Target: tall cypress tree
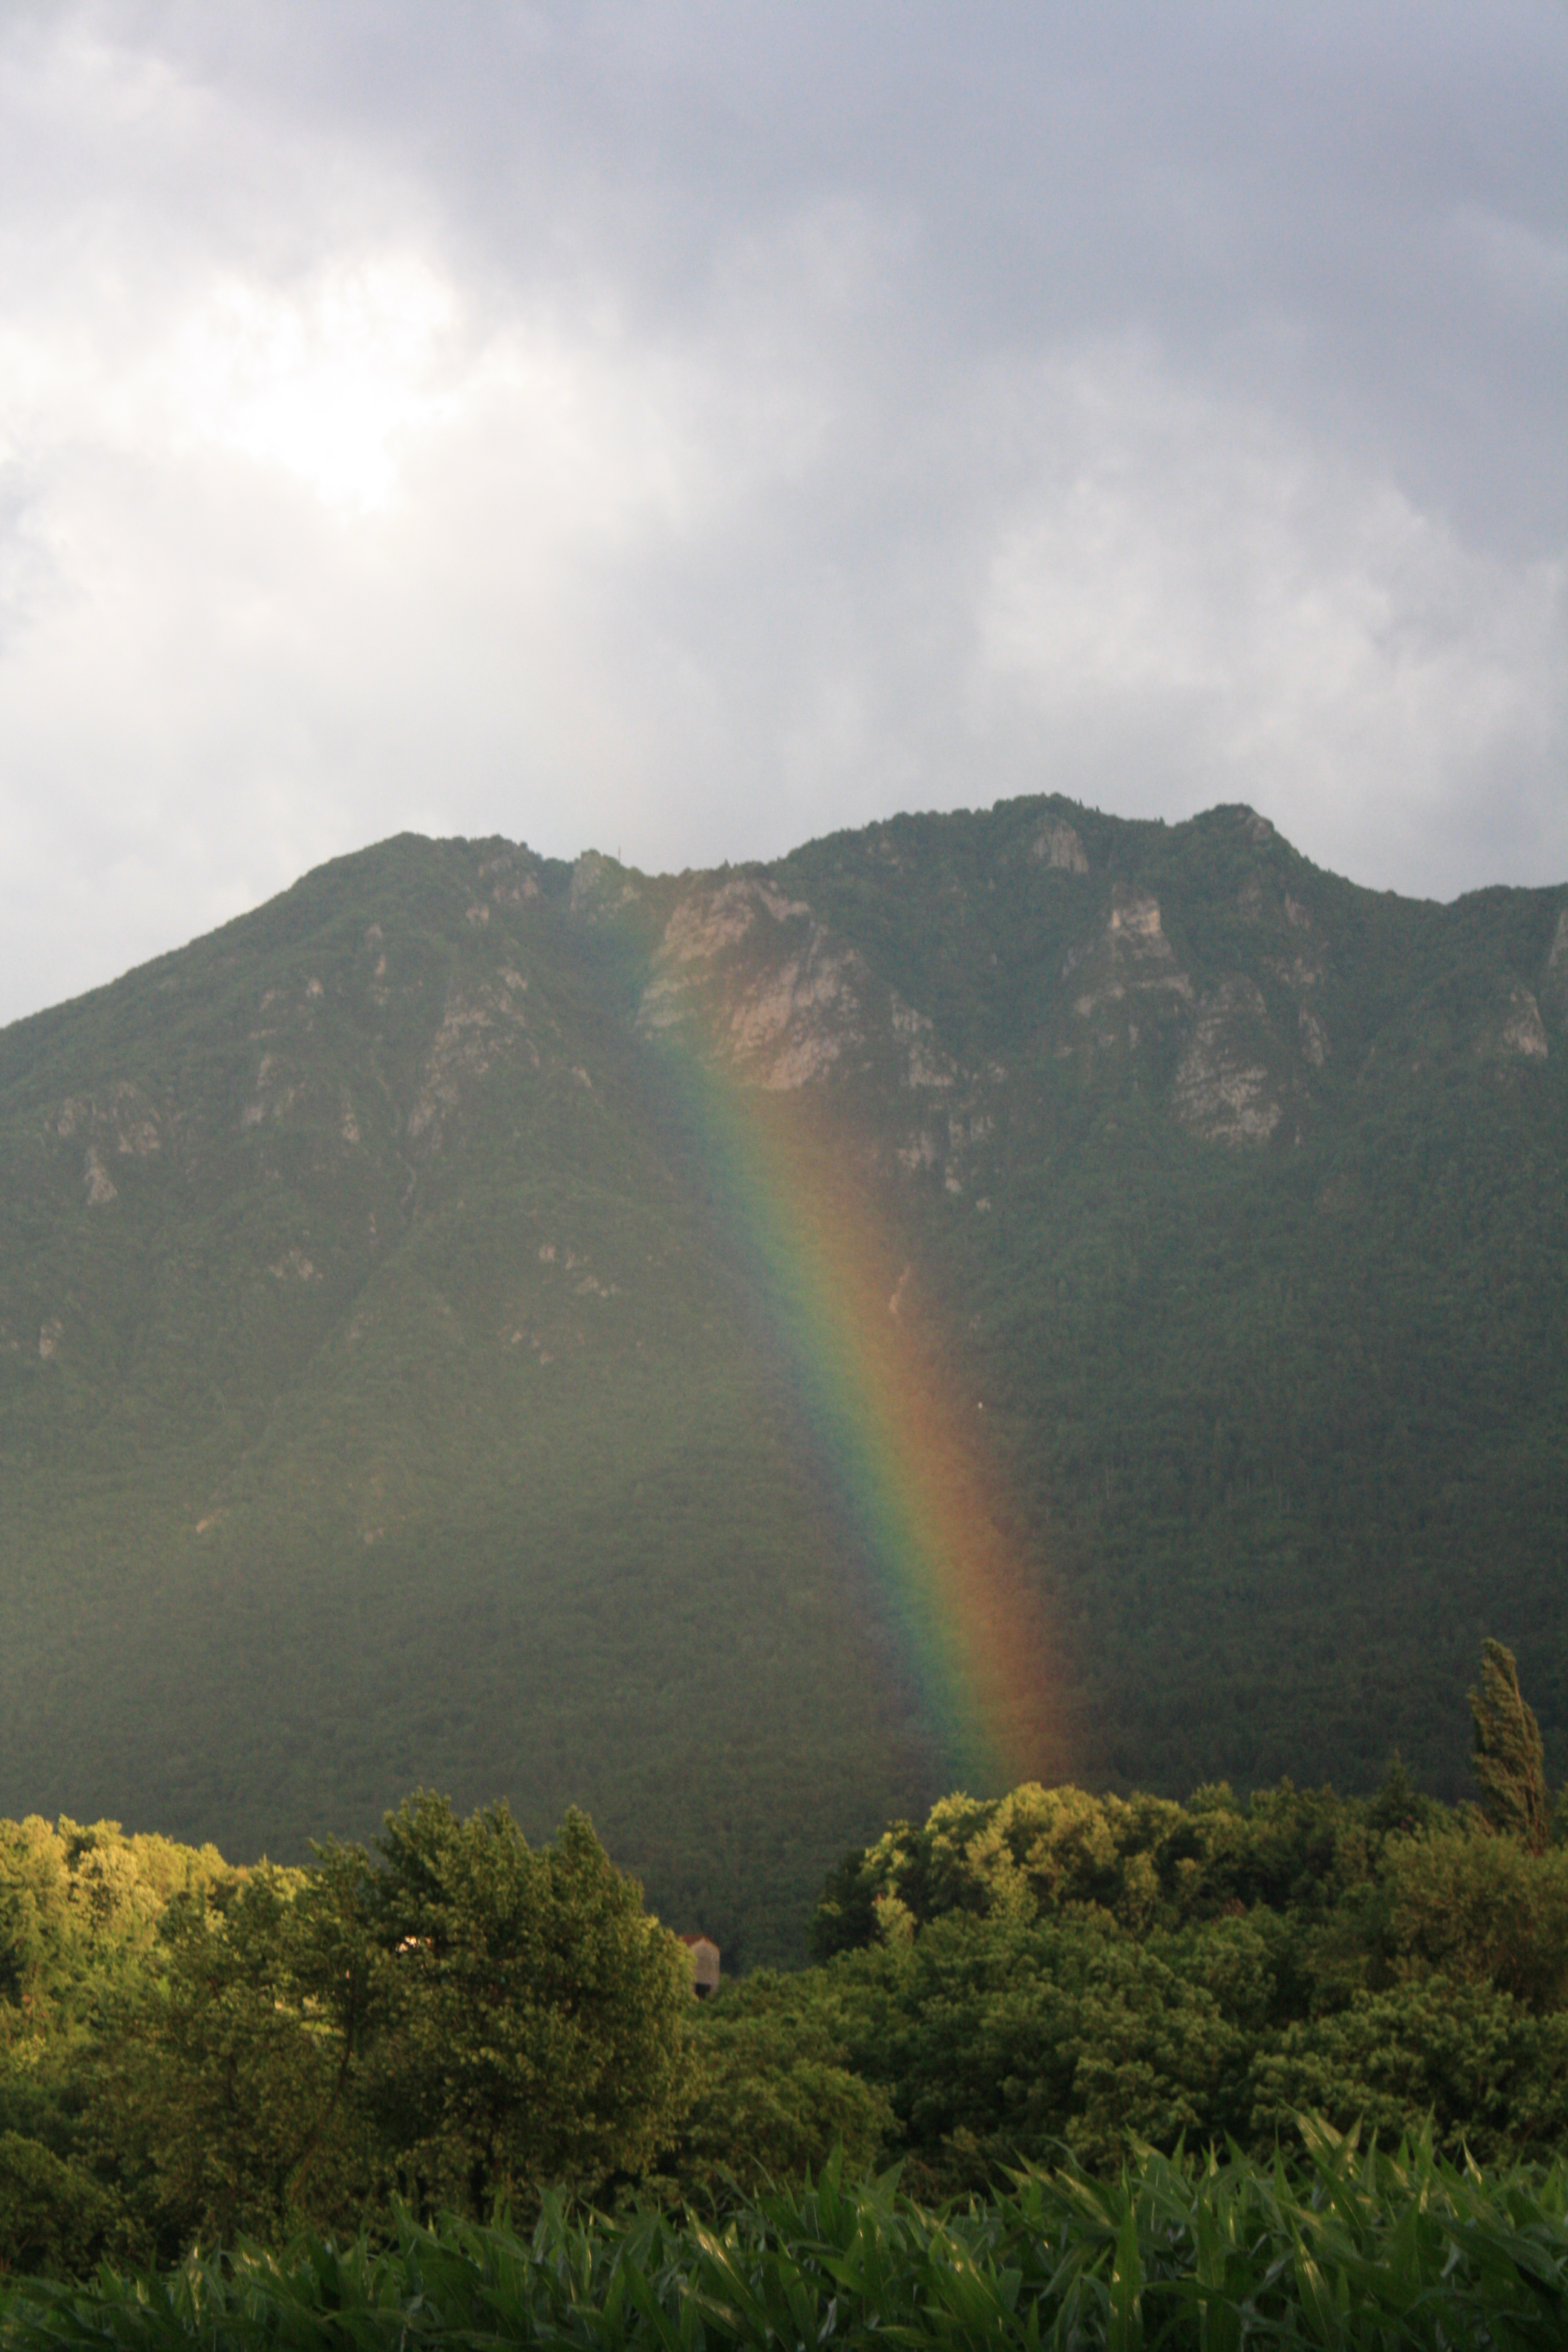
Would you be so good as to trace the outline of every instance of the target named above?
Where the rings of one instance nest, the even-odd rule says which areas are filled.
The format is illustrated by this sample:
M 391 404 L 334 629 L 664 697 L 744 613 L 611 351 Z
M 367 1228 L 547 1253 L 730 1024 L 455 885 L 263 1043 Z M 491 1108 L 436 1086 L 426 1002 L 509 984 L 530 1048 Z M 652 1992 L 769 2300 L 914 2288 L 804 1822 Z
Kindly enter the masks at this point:
M 1542 1742 L 1536 1717 L 1521 1694 L 1515 1657 L 1501 1643 L 1489 1637 L 1483 1643 L 1480 1689 L 1468 1694 L 1474 1725 L 1470 1769 L 1481 1791 L 1481 1811 L 1495 1831 L 1517 1836 L 1532 1853 L 1543 1851 L 1548 1841 L 1551 1811 L 1545 1788 Z

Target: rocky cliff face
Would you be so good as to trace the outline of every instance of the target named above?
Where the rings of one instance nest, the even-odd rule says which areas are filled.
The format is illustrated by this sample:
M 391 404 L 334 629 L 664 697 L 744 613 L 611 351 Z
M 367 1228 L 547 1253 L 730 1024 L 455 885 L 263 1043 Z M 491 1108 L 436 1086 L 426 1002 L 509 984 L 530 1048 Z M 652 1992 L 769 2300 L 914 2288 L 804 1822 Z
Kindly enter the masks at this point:
M 1094 859 L 1066 814 L 994 819 L 983 868 L 927 895 L 886 829 L 801 854 L 776 870 L 699 877 L 660 889 L 661 922 L 637 1019 L 645 1034 L 675 1034 L 740 1083 L 777 1091 L 829 1086 L 899 1132 L 892 1154 L 907 1171 L 939 1169 L 951 1189 L 963 1189 L 951 1154 L 1012 1117 L 1008 1066 L 943 1018 L 945 988 L 931 992 L 956 920 L 965 935 L 968 991 L 990 1000 L 991 1022 L 1025 1063 L 1039 1055 L 1101 1076 L 1114 1070 L 1154 1097 L 1178 1127 L 1203 1144 L 1243 1152 L 1300 1138 L 1345 1079 L 1330 1006 L 1357 993 L 1356 950 L 1342 940 L 1345 887 L 1308 868 L 1261 818 L 1243 807 L 1204 821 L 1226 868 L 1223 895 L 1206 873 L 1196 895 L 1184 868 L 1184 828 L 1144 827 L 1136 859 L 1115 835 Z M 1440 1047 L 1495 1064 L 1547 1059 L 1552 1050 L 1545 1008 L 1568 1023 L 1568 914 L 1527 973 L 1504 971 L 1441 1024 Z M 1355 1007 L 1348 1025 L 1362 1077 L 1427 1066 L 1419 1047 L 1373 1035 L 1380 1011 L 1413 1013 L 1433 980 L 1429 939 L 1389 981 L 1386 1007 Z M 598 879 L 590 893 L 600 918 L 641 908 L 638 884 Z M 880 911 L 905 888 L 899 955 L 884 956 Z M 934 950 L 924 1000 L 909 978 L 924 945 Z M 1412 910 L 1439 930 L 1441 909 Z M 998 927 L 1007 934 L 1005 961 L 992 941 Z M 573 905 L 591 896 L 575 878 Z

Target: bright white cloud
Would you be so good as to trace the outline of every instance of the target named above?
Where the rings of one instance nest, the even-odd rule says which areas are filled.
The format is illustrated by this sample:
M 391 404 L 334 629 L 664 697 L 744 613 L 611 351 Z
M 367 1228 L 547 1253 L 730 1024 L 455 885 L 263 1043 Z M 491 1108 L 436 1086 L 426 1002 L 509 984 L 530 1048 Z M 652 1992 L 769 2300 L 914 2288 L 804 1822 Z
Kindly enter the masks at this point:
M 174 430 L 184 417 L 194 434 L 261 465 L 276 465 L 307 484 L 327 503 L 368 509 L 387 505 L 396 485 L 398 455 L 411 438 L 451 421 L 461 399 L 441 362 L 457 322 L 458 306 L 451 286 L 416 257 L 391 255 L 355 268 L 330 269 L 300 294 L 289 294 L 230 278 L 221 283 L 178 338 L 168 381 Z

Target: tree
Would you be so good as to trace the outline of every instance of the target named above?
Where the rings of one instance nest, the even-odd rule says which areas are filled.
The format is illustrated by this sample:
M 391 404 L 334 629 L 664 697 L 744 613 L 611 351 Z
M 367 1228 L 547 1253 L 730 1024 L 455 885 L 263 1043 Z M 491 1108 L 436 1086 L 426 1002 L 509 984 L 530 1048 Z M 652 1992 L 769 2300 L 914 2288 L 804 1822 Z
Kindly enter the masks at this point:
M 732 2180 L 750 2192 L 811 2171 L 819 2175 L 837 2149 L 846 2170 L 854 2176 L 873 2168 L 896 2127 L 888 2094 L 851 2067 L 835 2010 L 836 1981 L 827 1970 L 814 1969 L 785 1976 L 760 1970 L 724 1986 L 713 2000 L 689 2004 L 697 2074 L 693 2105 L 663 2166 L 685 2195 L 719 2192 Z
M 1531 1853 L 1543 1852 L 1550 1833 L 1551 1809 L 1545 1786 L 1542 1741 L 1535 1715 L 1521 1696 L 1515 1656 L 1500 1643 L 1489 1637 L 1483 1644 L 1480 1692 L 1471 1689 L 1468 1697 L 1474 1723 L 1470 1769 L 1481 1790 L 1481 1811 L 1496 1832 L 1517 1836 Z
M 678 1940 L 642 1910 L 640 1887 L 613 1866 L 584 1814 L 570 1811 L 552 1847 L 531 1852 L 504 1803 L 458 1822 L 446 1800 L 423 1791 L 387 1818 L 376 1861 L 357 1848 L 327 1850 L 316 1894 L 351 1944 L 357 1917 L 383 1970 L 358 2071 L 363 2098 L 396 2164 L 402 2193 L 427 2210 L 445 2205 L 481 2215 L 499 2199 L 530 2206 L 552 2183 L 586 2187 L 646 2168 L 674 2130 L 689 2097 L 689 1960 Z
M 42 2273 L 58 2277 L 71 2272 L 82 2275 L 114 2248 L 115 2199 L 78 2163 L 62 2158 L 36 2140 L 9 2131 L 0 2131 L 0 2284 L 10 2274 Z
M 87 2135 L 97 2158 L 142 2226 L 148 2251 L 172 2261 L 195 2239 L 208 2243 L 243 2234 L 274 2242 L 303 2222 L 352 2231 L 376 2179 L 348 2095 L 353 2045 L 341 2022 L 310 1997 L 316 1956 L 311 1919 L 300 1904 L 304 1874 L 260 1865 L 236 1887 L 175 1897 L 161 1921 L 155 1966 L 110 1991 L 95 2018 Z
M 1457 2161 L 1469 2155 L 1484 2165 L 1508 2166 L 1524 2157 L 1553 2158 L 1568 2130 L 1568 2016 L 1533 2016 L 1492 1984 L 1464 1984 L 1436 1974 L 1377 1991 L 1359 1991 L 1343 2011 L 1291 2023 L 1274 2043 L 1259 2047 L 1252 2068 L 1250 2136 L 1260 2154 L 1273 2137 L 1289 2142 L 1303 2112 L 1318 2113 L 1341 2130 L 1357 2124 L 1392 2147 L 1405 2135 L 1415 2139 L 1429 2118 L 1437 2148 Z
M 615 2174 L 640 2172 L 673 2134 L 688 2097 L 689 1965 L 680 1943 L 643 1911 L 638 1887 L 611 1864 L 585 1816 L 569 1813 L 554 1846 L 531 1851 L 504 1804 L 458 1821 L 446 1799 L 422 1791 L 388 1817 L 375 1848 L 330 1844 L 303 1873 L 257 1867 L 240 1885 L 175 1898 L 162 1919 L 155 1965 L 100 2010 L 89 2127 L 93 2145 L 165 2259 L 190 2242 L 252 2235 L 275 2243 L 300 2226 L 352 2232 L 404 2200 L 426 2217 L 444 2209 L 482 2220 L 499 2201 L 530 2210 L 551 2185 L 594 2189 Z
M 1363 1912 L 1362 1927 L 1375 1944 L 1377 1974 L 1402 1979 L 1437 1971 L 1454 1981 L 1491 1984 L 1538 2015 L 1560 2011 L 1568 2000 L 1568 1852 L 1532 1853 L 1517 1837 L 1484 1835 L 1452 1828 L 1415 1835 L 1394 1835 L 1385 1842 L 1375 1899 Z

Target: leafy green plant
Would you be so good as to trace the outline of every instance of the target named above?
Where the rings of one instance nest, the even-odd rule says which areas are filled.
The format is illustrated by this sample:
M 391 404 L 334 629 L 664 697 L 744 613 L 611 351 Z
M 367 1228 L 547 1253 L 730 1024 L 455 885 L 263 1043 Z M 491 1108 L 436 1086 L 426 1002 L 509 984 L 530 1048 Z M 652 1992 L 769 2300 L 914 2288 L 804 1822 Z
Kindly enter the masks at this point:
M 547 2207 L 529 2238 L 500 2224 L 403 2222 L 395 2247 L 382 2253 L 307 2239 L 282 2254 L 193 2255 L 172 2273 L 129 2278 L 106 2271 L 90 2288 L 18 2284 L 0 2300 L 0 2346 L 12 2352 L 112 2346 L 120 2352 L 179 2352 L 179 2347 L 371 2352 L 421 2344 L 560 2347 L 585 2352 L 811 2352 L 828 2344 L 1018 2352 L 1238 2352 L 1242 2346 L 1313 2346 L 1348 2352 L 1446 2352 L 1456 2347 L 1553 2347 L 1568 2326 L 1568 2168 L 1488 2176 L 1442 2161 L 1426 2141 L 1383 2154 L 1305 2118 L 1303 2165 L 1144 2156 L 1107 2179 L 1069 2169 L 1022 2172 L 996 2197 L 932 2213 L 901 2196 L 892 2177 L 855 2187 L 835 2161 L 799 2190 L 769 2193 L 712 2222 L 676 2226 L 653 2212 L 612 2224 Z

